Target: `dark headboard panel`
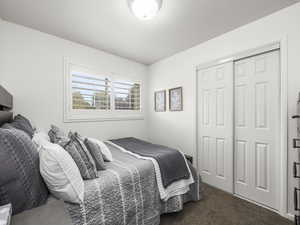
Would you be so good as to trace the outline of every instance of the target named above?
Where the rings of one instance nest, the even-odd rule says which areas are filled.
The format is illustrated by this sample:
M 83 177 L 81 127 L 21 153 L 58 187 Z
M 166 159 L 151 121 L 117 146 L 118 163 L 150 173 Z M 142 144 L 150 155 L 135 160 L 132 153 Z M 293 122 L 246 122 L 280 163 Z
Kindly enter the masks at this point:
M 12 118 L 13 114 L 11 111 L 13 107 L 13 96 L 8 92 L 0 85 L 0 126 L 5 123 L 10 121 Z

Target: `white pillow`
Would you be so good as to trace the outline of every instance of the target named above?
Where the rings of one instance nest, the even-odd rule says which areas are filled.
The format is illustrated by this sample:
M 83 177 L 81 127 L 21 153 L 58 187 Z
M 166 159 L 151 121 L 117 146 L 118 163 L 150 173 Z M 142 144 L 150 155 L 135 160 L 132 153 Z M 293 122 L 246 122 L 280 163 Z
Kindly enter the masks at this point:
M 50 142 L 50 139 L 48 135 L 44 132 L 38 132 L 34 133 L 34 135 L 32 139 L 33 143 L 37 146 L 38 151 L 40 151 L 40 150 L 45 143 Z
M 101 152 L 103 155 L 104 160 L 109 161 L 109 162 L 113 161 L 113 158 L 111 152 L 107 146 L 106 147 L 105 143 L 99 140 L 92 138 L 87 138 L 92 142 L 93 142 L 99 146 L 101 150 Z
M 82 203 L 84 199 L 84 183 L 79 170 L 77 166 L 71 156 L 59 145 L 48 142 L 44 142 L 41 149 L 39 153 L 40 159 L 40 170 L 41 174 L 51 193 L 58 198 L 68 202 L 77 203 Z

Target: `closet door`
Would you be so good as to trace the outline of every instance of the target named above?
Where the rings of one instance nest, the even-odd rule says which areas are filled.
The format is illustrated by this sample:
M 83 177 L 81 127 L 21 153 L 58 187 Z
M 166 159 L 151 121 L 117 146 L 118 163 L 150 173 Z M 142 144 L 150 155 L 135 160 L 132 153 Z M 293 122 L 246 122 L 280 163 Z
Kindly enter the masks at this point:
M 198 149 L 198 163 L 201 175 L 204 182 L 233 194 L 233 146 L 232 142 L 233 138 L 233 62 L 223 64 L 203 70 L 198 71 Z
M 280 101 L 279 60 L 279 51 L 271 52 L 237 61 L 234 66 L 235 72 L 235 148 L 235 193 L 246 198 L 278 210 L 279 165 L 279 145 Z

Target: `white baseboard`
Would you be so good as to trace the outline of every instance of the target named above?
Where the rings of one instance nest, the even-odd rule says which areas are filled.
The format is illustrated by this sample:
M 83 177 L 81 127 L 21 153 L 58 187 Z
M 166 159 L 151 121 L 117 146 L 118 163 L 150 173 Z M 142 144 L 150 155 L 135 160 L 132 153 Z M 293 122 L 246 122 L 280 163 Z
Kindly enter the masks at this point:
M 290 213 L 283 213 L 275 209 L 269 207 L 265 205 L 259 203 L 252 200 L 250 200 L 242 196 L 235 194 L 233 194 L 234 196 L 244 200 L 252 203 L 259 206 L 276 213 L 283 217 L 292 221 L 294 221 L 294 215 Z

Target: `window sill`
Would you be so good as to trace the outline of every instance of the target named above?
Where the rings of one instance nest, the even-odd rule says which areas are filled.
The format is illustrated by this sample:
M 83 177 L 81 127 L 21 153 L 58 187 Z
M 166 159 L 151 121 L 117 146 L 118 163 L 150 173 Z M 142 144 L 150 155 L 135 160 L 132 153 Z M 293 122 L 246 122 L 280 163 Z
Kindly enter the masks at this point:
M 98 122 L 115 121 L 127 121 L 140 120 L 144 120 L 144 116 L 142 115 L 134 115 L 136 116 L 131 115 L 129 116 L 120 116 L 102 117 L 65 117 L 64 119 L 64 123 L 72 123 L 89 122 Z

